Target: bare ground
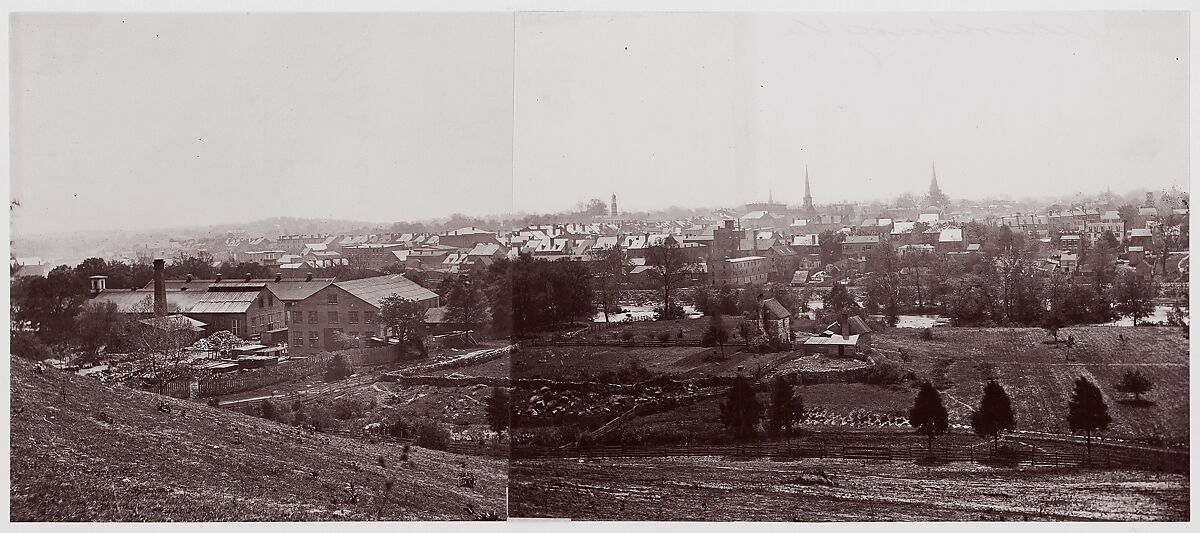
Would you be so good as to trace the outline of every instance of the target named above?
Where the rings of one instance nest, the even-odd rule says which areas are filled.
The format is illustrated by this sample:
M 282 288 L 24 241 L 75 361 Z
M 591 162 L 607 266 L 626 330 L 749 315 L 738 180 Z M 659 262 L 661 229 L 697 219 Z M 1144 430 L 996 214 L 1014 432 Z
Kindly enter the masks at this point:
M 764 461 L 735 461 L 711 457 L 580 460 L 566 459 L 515 461 L 511 471 L 510 512 L 513 517 L 567 517 L 578 520 L 828 521 L 893 521 L 1060 520 L 1169 521 L 1188 520 L 1189 485 L 1187 476 L 1133 471 L 1104 471 L 1041 467 L 997 468 L 964 462 L 926 468 L 912 463 L 833 460 Z

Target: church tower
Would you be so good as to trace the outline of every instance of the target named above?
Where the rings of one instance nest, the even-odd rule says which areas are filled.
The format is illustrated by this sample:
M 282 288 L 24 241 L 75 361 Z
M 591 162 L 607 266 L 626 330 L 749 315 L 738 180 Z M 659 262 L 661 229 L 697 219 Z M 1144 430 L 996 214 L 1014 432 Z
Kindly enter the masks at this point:
M 611 196 L 610 212 L 610 216 L 616 217 L 618 212 L 617 209 L 617 205 L 616 196 L 614 192 Z
M 936 174 L 936 167 L 934 163 L 931 163 L 931 171 L 932 175 L 929 190 L 927 197 L 927 202 L 930 206 L 934 206 L 940 208 L 944 207 L 948 202 L 948 198 L 941 190 L 938 184 Z
M 815 214 L 815 208 L 814 208 L 811 194 L 809 174 L 807 165 L 806 164 L 805 181 L 805 189 L 803 201 L 805 214 L 807 217 L 812 218 Z

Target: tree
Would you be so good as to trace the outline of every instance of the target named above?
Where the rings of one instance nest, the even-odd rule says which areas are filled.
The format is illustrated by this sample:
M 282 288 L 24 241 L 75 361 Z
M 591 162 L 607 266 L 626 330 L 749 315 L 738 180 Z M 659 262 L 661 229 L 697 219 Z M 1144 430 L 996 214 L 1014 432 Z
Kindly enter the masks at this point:
M 773 437 L 781 434 L 790 440 L 792 432 L 792 426 L 799 420 L 803 413 L 803 398 L 794 392 L 793 387 L 781 376 L 777 375 L 773 380 L 771 386 L 771 401 L 768 411 L 768 431 Z
M 497 386 L 493 388 L 492 395 L 485 399 L 486 413 L 486 418 L 491 430 L 499 434 L 508 429 L 511 425 L 511 414 L 512 406 L 509 392 L 507 388 Z
M 762 408 L 748 379 L 744 376 L 738 374 L 726 395 L 726 401 L 721 404 L 720 411 L 721 419 L 726 428 L 732 435 L 739 446 L 754 439 L 756 435 L 756 428 L 761 416 Z
M 619 244 L 590 252 L 593 256 L 597 265 L 596 277 L 600 281 L 601 287 L 602 310 L 607 324 L 609 320 L 609 311 L 614 302 L 610 291 L 615 285 L 617 280 L 624 276 L 626 267 L 629 262 L 627 255 Z
M 338 353 L 327 363 L 324 377 L 326 382 L 332 382 L 340 380 L 353 374 L 353 368 L 348 358 L 345 353 Z
M 842 244 L 845 239 L 845 235 L 839 232 L 834 232 L 830 230 L 825 230 L 818 236 L 820 256 L 820 261 L 822 266 L 839 261 L 842 257 Z
M 1138 404 L 1142 403 L 1141 395 L 1146 393 L 1152 389 L 1154 385 L 1153 381 L 1139 370 L 1127 370 L 1122 375 L 1121 380 L 1117 386 L 1118 391 L 1135 395 L 1134 402 Z
M 909 412 L 909 423 L 919 434 L 926 435 L 929 440 L 929 452 L 932 456 L 932 443 L 935 436 L 946 433 L 948 426 L 948 414 L 942 403 L 940 394 L 929 381 L 925 381 L 921 386 L 915 399 L 914 404 Z
M 985 385 L 979 408 L 972 413 L 972 426 L 975 433 L 984 438 L 991 437 L 993 441 L 993 453 L 995 453 L 998 443 L 998 436 L 1001 431 L 1012 431 L 1014 427 L 1014 417 L 1010 400 L 1004 388 L 992 379 Z
M 422 355 L 426 355 L 423 340 L 425 334 L 424 313 L 420 306 L 415 301 L 395 295 L 391 295 L 382 299 L 380 309 L 379 320 L 385 329 L 385 335 L 399 339 L 402 357 L 407 354 L 408 345 L 414 345 Z
M 1153 299 L 1157 293 L 1157 288 L 1152 280 L 1141 276 L 1134 272 L 1125 272 L 1119 276 L 1113 287 L 1113 294 L 1114 310 L 1120 315 L 1132 318 L 1135 327 L 1139 320 L 1150 316 L 1154 310 Z
M 487 309 L 485 296 L 480 288 L 469 280 L 458 279 L 454 282 L 450 290 L 447 300 L 447 318 L 450 322 L 463 324 L 469 328 L 486 321 Z
M 1089 463 L 1091 456 L 1091 441 L 1094 433 L 1107 429 L 1112 420 L 1108 413 L 1108 408 L 1100 390 L 1086 378 L 1080 377 L 1075 380 L 1075 387 L 1068 405 L 1068 421 L 1071 431 L 1086 433 L 1088 459 Z
M 1168 326 L 1187 328 L 1189 319 L 1189 311 L 1183 306 L 1187 303 L 1181 304 L 1180 300 L 1174 300 L 1172 308 L 1168 313 L 1166 322 Z
M 1061 312 L 1055 309 L 1052 309 L 1043 316 L 1042 326 L 1049 334 L 1053 336 L 1056 344 L 1059 340 L 1058 335 L 1059 329 L 1065 325 L 1065 320 L 1063 317 Z
M 827 320 L 838 319 L 844 314 L 853 316 L 858 315 L 861 309 L 853 297 L 848 291 L 844 285 L 840 283 L 834 283 L 829 293 L 824 296 L 823 307 L 821 311 L 822 317 Z
M 71 267 L 64 265 L 53 268 L 45 277 L 23 278 L 13 282 L 10 305 L 16 324 L 34 330 L 42 341 L 49 344 L 66 341 L 71 338 L 74 325 L 74 319 L 84 302 L 85 287 Z
M 120 313 L 116 303 L 110 302 L 90 302 L 83 307 L 76 319 L 76 332 L 84 348 L 90 357 L 98 356 L 101 347 L 113 347 L 119 344 L 125 335 L 129 325 L 123 314 Z
M 689 266 L 678 242 L 671 236 L 667 236 L 662 243 L 650 247 L 646 253 L 646 265 L 652 267 L 653 276 L 662 287 L 663 299 L 663 307 L 658 319 L 671 319 L 682 318 L 683 314 L 682 309 L 672 300 L 672 292 L 690 271 Z
M 724 344 L 728 341 L 729 333 L 725 326 L 721 314 L 712 314 L 710 318 L 709 326 L 702 338 L 702 344 L 709 346 L 716 344 L 720 346 L 722 358 L 725 356 L 724 349 Z

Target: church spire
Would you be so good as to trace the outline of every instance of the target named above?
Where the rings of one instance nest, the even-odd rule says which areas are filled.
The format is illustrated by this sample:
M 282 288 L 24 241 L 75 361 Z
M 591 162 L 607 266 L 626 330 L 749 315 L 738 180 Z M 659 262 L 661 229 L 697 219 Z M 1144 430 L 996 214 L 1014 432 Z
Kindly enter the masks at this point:
M 806 212 L 806 216 L 812 216 L 815 211 L 813 204 L 811 193 L 808 167 L 806 164 L 805 173 L 805 179 L 804 208 Z
M 941 208 L 945 206 L 948 202 L 948 198 L 941 190 L 938 184 L 936 174 L 936 167 L 935 163 L 931 162 L 931 180 L 927 197 L 927 201 L 929 205 Z

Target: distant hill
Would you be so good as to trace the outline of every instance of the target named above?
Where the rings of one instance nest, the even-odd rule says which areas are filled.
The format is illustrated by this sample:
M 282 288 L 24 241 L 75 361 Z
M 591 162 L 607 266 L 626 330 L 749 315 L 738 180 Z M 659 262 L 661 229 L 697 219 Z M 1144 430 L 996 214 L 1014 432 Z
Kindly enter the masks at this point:
M 391 499 L 378 514 L 381 520 L 470 520 L 467 509 L 505 513 L 507 466 L 504 460 L 462 456 L 413 447 L 411 468 L 399 466 L 400 449 L 395 445 L 375 444 L 324 435 L 193 402 L 173 399 L 51 369 L 36 374 L 30 361 L 11 357 L 11 458 L 10 521 L 262 521 L 373 520 L 379 508 L 379 491 L 386 479 L 394 479 Z M 463 469 L 475 475 L 475 488 L 458 487 L 457 472 Z M 161 401 L 170 407 L 170 413 L 157 408 Z M 388 467 L 378 465 L 382 456 Z

